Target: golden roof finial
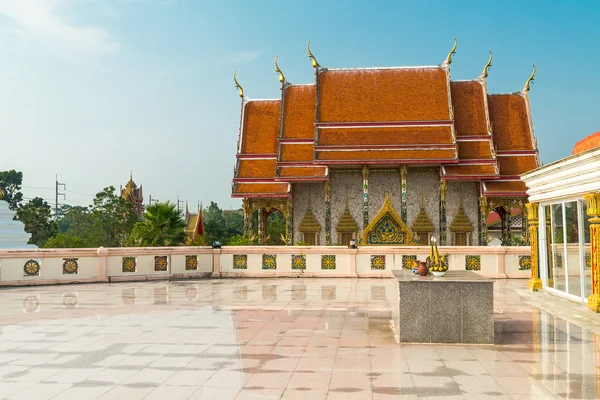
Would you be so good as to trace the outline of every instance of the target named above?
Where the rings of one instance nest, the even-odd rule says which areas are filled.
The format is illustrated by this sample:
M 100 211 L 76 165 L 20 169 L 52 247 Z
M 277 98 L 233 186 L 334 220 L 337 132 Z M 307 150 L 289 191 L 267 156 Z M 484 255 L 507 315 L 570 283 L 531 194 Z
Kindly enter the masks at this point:
M 236 71 L 234 71 L 233 77 L 235 84 L 235 89 L 236 87 L 239 91 L 239 94 L 243 99 L 244 95 L 243 89 L 242 87 L 238 82 L 236 78 Z
M 489 51 L 489 55 L 490 53 L 489 59 L 483 70 L 482 75 L 484 79 L 488 77 L 488 71 L 491 66 L 492 68 L 492 52 L 490 48 Z
M 531 75 L 526 82 L 524 88 L 523 87 L 523 92 L 526 93 L 530 90 L 530 84 L 534 82 L 535 78 L 536 68 L 535 63 L 533 63 L 533 70 Z
M 130 181 L 132 181 L 132 170 L 130 170 Z
M 452 62 L 452 55 L 456 54 L 457 42 L 457 40 L 455 36 L 454 39 L 454 43 L 453 47 L 449 53 L 444 63 L 446 65 L 450 65 Z
M 313 68 L 316 68 L 320 66 L 316 58 L 312 53 L 310 49 L 310 39 L 307 44 L 307 48 L 308 54 L 309 59 L 311 59 Z
M 278 56 L 275 56 L 274 62 L 276 74 L 277 72 L 279 75 L 279 80 L 282 84 L 285 80 L 285 77 L 283 73 L 279 67 L 277 62 Z

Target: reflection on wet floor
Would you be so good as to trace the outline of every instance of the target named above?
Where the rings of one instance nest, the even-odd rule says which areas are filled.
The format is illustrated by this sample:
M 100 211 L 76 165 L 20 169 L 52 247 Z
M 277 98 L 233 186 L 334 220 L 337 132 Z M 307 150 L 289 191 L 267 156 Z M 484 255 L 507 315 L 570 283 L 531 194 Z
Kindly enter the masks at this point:
M 495 285 L 495 345 L 398 345 L 395 335 L 398 325 L 398 289 L 393 279 L 243 279 L 79 285 L 0 289 L 0 399 L 232 399 L 236 398 L 295 399 L 409 399 L 430 398 L 493 399 L 600 398 L 600 335 L 530 305 L 514 291 L 527 285 L 523 280 L 498 280 Z

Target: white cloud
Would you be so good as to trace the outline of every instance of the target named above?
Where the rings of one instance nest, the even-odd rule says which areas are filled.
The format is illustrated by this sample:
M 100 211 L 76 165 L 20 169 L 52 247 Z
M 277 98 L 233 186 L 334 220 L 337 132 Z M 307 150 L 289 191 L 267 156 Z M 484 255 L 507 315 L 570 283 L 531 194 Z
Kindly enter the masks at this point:
M 100 54 L 113 53 L 119 50 L 118 44 L 113 40 L 108 32 L 99 27 L 74 24 L 67 20 L 61 12 L 74 2 L 67 0 L 0 0 L 0 15 L 3 15 L 13 22 L 11 27 L 3 29 L 2 31 L 32 42 L 42 46 L 47 50 L 51 52 L 71 54 L 75 53 L 84 54 Z

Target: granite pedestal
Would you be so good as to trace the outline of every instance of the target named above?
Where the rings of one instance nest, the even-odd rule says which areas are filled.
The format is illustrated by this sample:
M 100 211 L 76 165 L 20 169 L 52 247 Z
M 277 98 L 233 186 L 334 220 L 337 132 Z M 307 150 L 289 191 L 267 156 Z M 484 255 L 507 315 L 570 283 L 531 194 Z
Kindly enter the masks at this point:
M 493 281 L 483 277 L 472 271 L 448 271 L 444 277 L 435 277 L 431 275 L 423 277 L 417 275 L 408 270 L 392 271 L 399 283 L 399 332 L 400 342 L 439 343 L 458 343 L 489 344 L 494 343 L 493 288 Z

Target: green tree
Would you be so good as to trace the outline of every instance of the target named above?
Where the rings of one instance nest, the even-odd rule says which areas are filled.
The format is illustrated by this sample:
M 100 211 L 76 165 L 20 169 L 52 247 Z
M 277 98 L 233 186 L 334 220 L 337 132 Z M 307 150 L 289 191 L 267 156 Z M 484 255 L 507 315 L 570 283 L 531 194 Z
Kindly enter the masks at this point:
M 91 215 L 86 207 L 64 205 L 59 208 L 57 224 L 59 233 L 46 242 L 45 247 L 50 248 L 74 248 L 97 247 L 98 241 L 98 237 L 95 233 L 93 227 L 93 223 Z
M 9 171 L 0 171 L 0 186 L 4 193 L 4 200 L 8 203 L 10 210 L 17 210 L 19 206 L 23 199 L 23 195 L 20 191 L 22 182 L 23 174 L 13 169 Z
M 137 247 L 152 246 L 177 246 L 182 244 L 185 239 L 185 223 L 181 215 L 177 210 L 175 205 L 168 202 L 162 203 L 154 203 L 146 208 L 141 221 L 136 223 L 127 241 L 128 245 Z
M 126 241 L 138 219 L 133 204 L 128 202 L 116 195 L 114 186 L 110 186 L 97 193 L 93 201 L 91 208 L 92 230 L 93 228 L 95 239 L 95 247 L 120 247 L 124 246 Z
M 51 217 L 51 208 L 46 201 L 38 197 L 36 197 L 18 209 L 15 215 L 16 219 L 24 223 L 26 232 L 31 233 L 31 237 L 28 243 L 37 245 L 39 247 L 43 247 L 48 240 L 57 233 L 57 223 Z
M 272 212 L 268 217 L 266 223 L 266 245 L 286 245 L 283 238 L 286 233 L 286 222 L 284 217 L 281 212 Z

